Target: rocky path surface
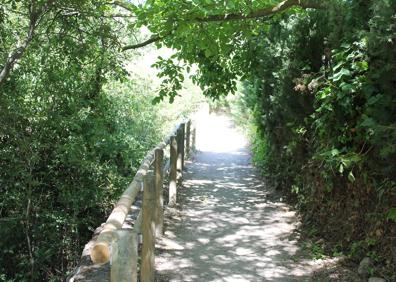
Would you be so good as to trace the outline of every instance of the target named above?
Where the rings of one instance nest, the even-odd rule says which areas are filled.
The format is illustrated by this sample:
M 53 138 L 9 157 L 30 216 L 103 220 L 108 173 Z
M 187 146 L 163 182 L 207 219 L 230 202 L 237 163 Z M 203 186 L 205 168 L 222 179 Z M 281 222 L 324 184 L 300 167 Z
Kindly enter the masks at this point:
M 181 203 L 177 210 L 172 213 L 167 223 L 165 236 L 158 244 L 158 254 L 156 258 L 157 281 L 309 281 L 313 272 L 322 267 L 324 262 L 314 261 L 301 246 L 297 229 L 299 222 L 295 214 L 287 204 L 283 203 L 278 195 L 264 184 L 257 171 L 251 164 L 251 158 L 247 142 L 227 117 L 214 115 L 200 117 L 197 132 L 197 153 L 184 175 L 184 187 L 179 190 L 181 194 Z

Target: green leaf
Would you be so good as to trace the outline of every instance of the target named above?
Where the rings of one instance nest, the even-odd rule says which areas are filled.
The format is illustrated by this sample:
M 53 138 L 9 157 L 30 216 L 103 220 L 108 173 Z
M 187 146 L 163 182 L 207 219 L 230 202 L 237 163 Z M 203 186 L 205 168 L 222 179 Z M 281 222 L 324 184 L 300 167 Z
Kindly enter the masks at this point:
M 355 65 L 357 70 L 362 71 L 367 71 L 368 69 L 368 62 L 364 61 L 359 61 L 361 62 L 356 62 L 356 64 Z
M 351 182 L 355 182 L 355 177 L 353 173 L 352 172 L 351 170 L 348 175 L 348 180 Z
M 342 174 L 344 172 L 344 168 L 343 164 L 340 164 L 339 168 L 339 172 Z
M 391 208 L 388 213 L 387 218 L 389 220 L 396 221 L 396 208 Z
M 333 157 L 339 155 L 340 153 L 338 149 L 332 149 L 331 152 L 331 154 Z
M 159 103 L 163 100 L 163 98 L 159 96 L 156 96 L 156 97 L 152 99 L 152 104 L 155 105 Z
M 337 81 L 341 80 L 344 76 L 351 76 L 351 71 L 345 68 L 342 68 L 339 72 L 335 73 L 332 78 L 334 80 L 332 81 Z
M 211 56 L 212 56 L 212 54 L 211 50 L 207 49 L 205 51 L 205 55 L 207 58 Z
M 355 86 L 353 84 L 342 82 L 340 85 L 342 91 L 346 93 L 356 92 L 355 91 Z

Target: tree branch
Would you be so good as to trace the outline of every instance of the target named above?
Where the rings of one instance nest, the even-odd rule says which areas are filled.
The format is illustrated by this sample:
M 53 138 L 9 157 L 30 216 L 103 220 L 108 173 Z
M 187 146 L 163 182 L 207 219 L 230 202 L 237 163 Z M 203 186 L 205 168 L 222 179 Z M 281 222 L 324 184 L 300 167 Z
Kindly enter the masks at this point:
M 131 45 L 124 46 L 122 49 L 122 51 L 132 50 L 133 49 L 137 49 L 148 45 L 161 40 L 165 37 L 161 37 L 157 35 L 156 35 L 143 42 Z
M 113 14 L 103 16 L 106 18 L 137 18 L 134 16 L 129 14 L 121 13 L 117 13 L 119 14 Z
M 206 17 L 199 18 L 195 18 L 188 22 L 220 22 L 229 21 L 250 19 L 266 17 L 282 12 L 294 6 L 303 8 L 304 9 L 312 8 L 313 9 L 321 9 L 325 8 L 325 4 L 324 4 L 319 0 L 286 0 L 272 7 L 257 10 L 252 12 L 248 14 L 243 14 L 235 13 L 224 15 L 210 15 Z M 161 40 L 165 37 L 172 33 L 170 31 L 167 35 L 162 37 L 158 36 L 154 36 L 147 40 L 143 42 L 137 44 L 125 46 L 122 49 L 123 51 L 140 48 Z M 116 3 L 119 4 L 120 1 L 116 1 L 112 3 Z
M 0 86 L 3 84 L 16 62 L 21 58 L 25 51 L 27 47 L 33 38 L 36 27 L 37 16 L 31 16 L 30 22 L 29 25 L 28 33 L 25 39 L 20 46 L 19 46 L 13 50 L 6 60 L 6 61 L 0 73 Z
M 6 60 L 6 61 L 0 72 L 0 87 L 4 83 L 17 61 L 22 57 L 31 41 L 32 41 L 36 30 L 39 25 L 42 16 L 46 13 L 53 2 L 53 0 L 48 0 L 46 4 L 42 6 L 42 8 L 37 11 L 32 3 L 29 9 L 29 14 L 30 14 L 28 31 L 26 37 L 21 44 L 12 51 Z
M 324 4 L 319 1 L 311 0 L 285 0 L 275 6 L 254 11 L 248 14 L 233 13 L 225 15 L 210 15 L 206 17 L 200 18 L 196 18 L 197 21 L 202 22 L 210 22 L 229 21 L 249 19 L 259 18 L 273 15 L 284 11 L 294 6 L 303 8 L 304 9 L 312 8 L 313 9 L 319 9 L 324 8 Z

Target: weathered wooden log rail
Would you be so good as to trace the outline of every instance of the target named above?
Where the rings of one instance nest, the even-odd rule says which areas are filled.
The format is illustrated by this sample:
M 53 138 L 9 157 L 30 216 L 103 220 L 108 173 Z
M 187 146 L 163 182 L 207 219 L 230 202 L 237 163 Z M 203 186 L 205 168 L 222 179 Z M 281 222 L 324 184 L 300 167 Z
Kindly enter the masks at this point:
M 111 282 L 128 281 L 138 281 L 138 264 L 139 258 L 138 249 L 140 233 L 142 240 L 142 245 L 140 257 L 140 281 L 154 281 L 154 262 L 155 240 L 156 236 L 161 236 L 163 232 L 164 203 L 163 196 L 164 176 L 169 176 L 169 185 L 168 206 L 175 206 L 177 198 L 177 181 L 182 179 L 185 156 L 191 155 L 191 149 L 195 147 L 195 127 L 191 120 L 184 120 L 175 127 L 165 140 L 154 149 L 150 151 L 142 162 L 134 178 L 118 201 L 99 234 L 90 252 L 90 257 L 94 265 L 100 265 L 109 262 L 111 266 L 110 275 Z M 139 192 L 143 192 L 143 203 L 132 229 L 123 229 L 123 225 Z M 169 160 L 164 166 L 164 152 L 169 149 Z

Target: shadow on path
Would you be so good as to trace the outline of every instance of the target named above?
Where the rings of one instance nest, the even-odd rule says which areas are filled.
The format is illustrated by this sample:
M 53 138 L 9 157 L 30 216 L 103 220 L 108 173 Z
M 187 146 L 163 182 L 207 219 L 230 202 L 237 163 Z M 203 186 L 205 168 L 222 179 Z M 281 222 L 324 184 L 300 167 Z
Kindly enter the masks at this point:
M 159 281 L 306 281 L 312 272 L 319 267 L 318 263 L 310 259 L 298 245 L 299 236 L 297 229 L 299 222 L 294 212 L 276 197 L 276 193 L 264 185 L 256 170 L 252 165 L 249 150 L 245 140 L 236 130 L 228 118 L 221 116 L 201 117 L 197 132 L 198 151 L 193 162 L 187 164 L 188 170 L 184 175 L 184 187 L 180 189 L 182 203 L 178 213 L 168 220 L 167 228 L 164 238 L 158 243 L 159 253 L 156 259 L 157 276 Z

